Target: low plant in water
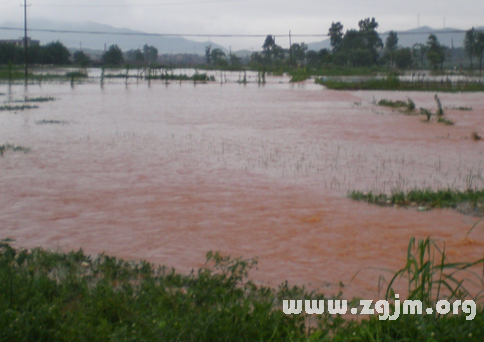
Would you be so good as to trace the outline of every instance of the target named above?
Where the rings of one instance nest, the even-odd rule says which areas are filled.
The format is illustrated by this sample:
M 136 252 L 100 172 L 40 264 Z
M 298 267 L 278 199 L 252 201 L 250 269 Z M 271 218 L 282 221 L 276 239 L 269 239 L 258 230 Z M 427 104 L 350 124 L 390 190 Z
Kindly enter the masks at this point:
M 70 121 L 62 120 L 38 120 L 40 121 L 35 121 L 35 123 L 40 125 L 45 124 L 68 124 L 69 122 Z
M 3 156 L 6 151 L 18 152 L 22 152 L 26 153 L 30 151 L 30 149 L 22 146 L 15 145 L 9 144 L 8 143 L 6 144 L 0 145 L 0 156 Z
M 438 123 L 444 123 L 446 125 L 454 125 L 454 122 L 452 120 L 446 119 L 442 117 L 439 117 L 437 120 Z
M 444 113 L 441 102 L 436 93 L 434 97 L 434 98 L 436 102 L 437 106 L 437 110 L 436 114 L 439 116 L 444 115 Z
M 424 189 L 414 189 L 407 192 L 397 191 L 393 192 L 389 195 L 383 193 L 373 194 L 371 191 L 366 193 L 361 191 L 352 191 L 347 195 L 352 199 L 384 206 L 394 205 L 411 206 L 417 206 L 425 208 L 452 208 L 461 210 L 466 213 L 477 215 L 484 215 L 484 190 L 474 190 L 460 191 L 452 189 L 438 190 L 434 190 L 430 188 Z M 462 205 L 463 209 L 459 209 Z
M 0 111 L 15 111 L 29 109 L 35 109 L 39 107 L 35 105 L 13 105 L 15 106 L 7 105 L 2 105 L 4 106 L 0 106 Z

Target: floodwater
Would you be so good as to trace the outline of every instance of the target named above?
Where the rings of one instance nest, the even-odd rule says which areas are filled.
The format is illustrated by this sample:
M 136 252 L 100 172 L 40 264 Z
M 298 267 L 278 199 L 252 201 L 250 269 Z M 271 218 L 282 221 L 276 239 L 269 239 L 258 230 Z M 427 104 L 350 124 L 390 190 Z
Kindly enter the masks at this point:
M 0 159 L 0 238 L 13 238 L 19 246 L 68 250 L 81 248 L 89 254 L 105 253 L 129 259 L 143 259 L 172 266 L 184 273 L 204 265 L 206 251 L 213 250 L 236 257 L 259 257 L 259 267 L 250 276 L 262 284 L 276 286 L 285 280 L 327 293 L 337 292 L 342 281 L 345 295 L 373 298 L 378 294 L 378 276 L 392 277 L 387 271 L 403 267 L 410 238 L 422 239 L 429 236 L 444 244 L 452 261 L 472 261 L 484 256 L 484 231 L 476 228 L 466 240 L 464 236 L 477 219 L 451 210 L 420 212 L 415 208 L 384 208 L 350 200 L 345 196 L 349 190 L 379 191 L 406 190 L 414 187 L 455 188 L 483 188 L 484 143 L 471 140 L 473 130 L 484 137 L 484 102 L 481 94 L 439 94 L 448 118 L 456 122 L 454 126 L 422 122 L 422 117 L 408 116 L 373 104 L 381 98 L 405 100 L 412 97 L 417 106 L 435 110 L 434 93 L 340 92 L 328 90 L 311 82 L 290 85 L 284 77 L 269 77 L 266 85 L 215 82 L 209 84 L 146 82 L 107 80 L 102 89 L 99 83 L 23 85 L 0 85 L 0 101 L 20 100 L 25 97 L 52 96 L 58 100 L 37 104 L 40 108 L 14 112 L 0 111 L 0 141 L 30 147 L 28 154 L 8 152 Z M 61 120 L 62 124 L 38 124 L 42 120 Z M 453 109 L 460 106 L 472 106 L 472 112 Z

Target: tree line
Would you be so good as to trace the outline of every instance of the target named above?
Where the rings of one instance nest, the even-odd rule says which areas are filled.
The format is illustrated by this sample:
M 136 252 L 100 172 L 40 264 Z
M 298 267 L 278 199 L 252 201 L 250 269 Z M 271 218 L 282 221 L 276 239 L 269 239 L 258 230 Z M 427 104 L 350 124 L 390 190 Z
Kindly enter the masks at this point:
M 333 22 L 328 31 L 331 48 L 317 51 L 308 50 L 308 46 L 304 43 L 293 43 L 287 50 L 276 44 L 275 36 L 267 35 L 262 46 L 262 51 L 253 53 L 244 61 L 231 52 L 227 54 L 219 48 L 212 49 L 210 45 L 206 46 L 204 59 L 206 67 L 229 69 L 240 69 L 247 63 L 251 68 L 282 71 L 302 66 L 317 69 L 328 67 L 348 67 L 359 68 L 363 67 L 386 66 L 391 69 L 426 68 L 442 69 L 445 61 L 451 56 L 450 49 L 440 43 L 438 39 L 434 34 L 430 34 L 425 44 L 414 44 L 411 48 L 399 46 L 398 34 L 394 31 L 390 31 L 384 43 L 377 32 L 379 24 L 374 18 L 368 18 L 358 21 L 358 29 L 350 29 L 345 31 L 342 22 Z M 72 63 L 85 67 L 92 65 L 120 66 L 124 64 L 137 65 L 153 65 L 159 63 L 160 57 L 156 48 L 145 44 L 142 49 L 133 49 L 124 53 L 117 45 L 111 45 L 102 55 L 99 61 L 94 61 L 82 51 L 75 51 L 72 56 L 66 47 L 58 41 L 43 45 L 33 45 L 28 47 L 28 60 L 29 64 L 67 65 Z M 484 32 L 478 31 L 473 28 L 465 32 L 464 50 L 469 60 L 471 70 L 475 58 L 478 62 L 481 71 L 484 53 Z M 25 56 L 23 47 L 5 43 L 0 45 L 0 64 L 25 64 Z

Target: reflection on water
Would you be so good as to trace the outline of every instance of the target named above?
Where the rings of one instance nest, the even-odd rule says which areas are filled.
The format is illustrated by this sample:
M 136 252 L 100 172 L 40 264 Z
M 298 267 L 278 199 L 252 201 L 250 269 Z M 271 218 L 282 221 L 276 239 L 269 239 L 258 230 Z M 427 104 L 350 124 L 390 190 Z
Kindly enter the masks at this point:
M 378 191 L 407 190 L 413 187 L 455 188 L 483 188 L 484 144 L 470 140 L 471 132 L 477 130 L 482 135 L 484 105 L 479 94 L 439 94 L 444 107 L 472 106 L 472 111 L 447 110 L 446 115 L 457 124 L 452 126 L 421 122 L 421 118 L 403 115 L 372 104 L 377 99 L 413 99 L 418 107 L 433 108 L 435 104 L 432 93 L 342 92 L 330 91 L 309 82 L 293 85 L 287 83 L 287 78 L 269 77 L 267 85 L 226 83 L 196 84 L 185 82 L 166 85 L 159 81 L 125 84 L 123 80 L 109 80 L 102 89 L 98 84 L 47 84 L 23 86 L 0 86 L 4 101 L 37 96 L 53 96 L 58 100 L 39 104 L 40 108 L 16 112 L 0 112 L 0 141 L 31 147 L 30 154 L 9 154 L 0 159 L 0 238 L 15 238 L 19 245 L 69 249 L 83 248 L 88 253 L 105 252 L 127 258 L 141 258 L 174 266 L 183 271 L 202 266 L 207 250 L 218 250 L 233 256 L 260 257 L 259 270 L 252 275 L 264 283 L 275 285 L 284 280 L 337 292 L 339 280 L 347 285 L 358 270 L 374 267 L 361 273 L 344 292 L 350 295 L 375 294 L 381 269 L 395 269 L 402 266 L 410 236 L 421 238 L 429 236 L 444 241 L 452 258 L 469 260 L 481 257 L 484 238 L 477 229 L 468 241 L 463 238 L 476 219 L 449 210 L 417 211 L 413 209 L 375 207 L 346 199 L 346 192 L 353 189 Z M 58 120 L 63 124 L 35 124 L 42 120 Z

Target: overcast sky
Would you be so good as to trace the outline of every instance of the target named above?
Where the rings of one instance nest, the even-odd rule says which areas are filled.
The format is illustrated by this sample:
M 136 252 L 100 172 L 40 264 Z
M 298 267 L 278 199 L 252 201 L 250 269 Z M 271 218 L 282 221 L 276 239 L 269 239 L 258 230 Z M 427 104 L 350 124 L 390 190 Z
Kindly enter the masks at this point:
M 293 34 L 326 34 L 332 21 L 341 21 L 345 29 L 357 27 L 358 20 L 368 17 L 375 17 L 380 25 L 378 29 L 381 33 L 390 30 L 404 30 L 417 27 L 419 17 L 421 26 L 440 28 L 447 27 L 467 29 L 473 26 L 483 26 L 484 0 L 463 0 L 459 1 L 441 0 L 411 0 L 399 1 L 369 0 L 365 1 L 347 0 L 332 1 L 312 0 L 290 1 L 286 0 L 124 0 L 30 0 L 26 2 L 31 5 L 28 9 L 29 17 L 52 19 L 64 21 L 94 21 L 105 24 L 153 33 L 216 34 L 287 34 L 290 29 Z M 23 21 L 22 0 L 0 0 L 0 22 L 8 20 Z M 228 39 L 212 37 L 212 40 L 226 46 L 231 45 L 233 49 L 259 49 L 262 44 L 261 39 L 232 38 Z M 293 42 L 303 41 L 307 42 L 323 40 L 321 38 L 306 38 L 293 38 Z M 286 48 L 288 43 L 284 41 L 275 41 Z M 208 40 L 207 37 L 195 40 Z

